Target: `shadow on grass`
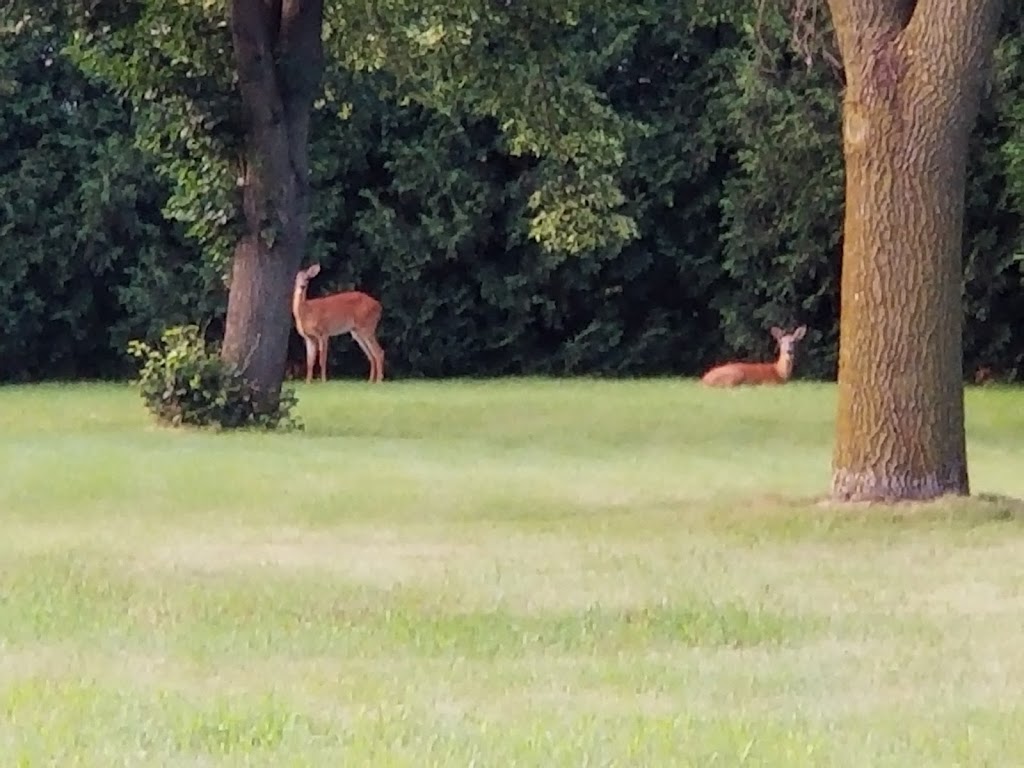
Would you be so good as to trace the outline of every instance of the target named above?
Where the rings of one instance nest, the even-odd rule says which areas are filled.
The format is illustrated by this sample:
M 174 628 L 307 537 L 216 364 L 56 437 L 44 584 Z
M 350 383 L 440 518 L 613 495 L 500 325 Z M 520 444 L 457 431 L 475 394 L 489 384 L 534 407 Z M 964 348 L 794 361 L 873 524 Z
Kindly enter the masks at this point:
M 906 532 L 937 533 L 963 533 L 988 531 L 1006 533 L 1024 532 L 1024 499 L 985 493 L 972 496 L 950 496 L 928 501 L 884 502 L 836 502 L 830 499 L 788 497 L 773 495 L 752 498 L 730 510 L 720 511 L 711 527 L 746 538 L 779 538 L 788 539 L 834 537 L 869 538 Z

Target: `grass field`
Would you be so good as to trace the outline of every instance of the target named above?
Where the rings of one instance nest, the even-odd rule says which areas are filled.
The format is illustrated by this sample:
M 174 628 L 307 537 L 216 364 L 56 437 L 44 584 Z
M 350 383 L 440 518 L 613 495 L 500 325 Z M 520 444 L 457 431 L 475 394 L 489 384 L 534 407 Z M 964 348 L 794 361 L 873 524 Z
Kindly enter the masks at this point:
M 761 390 L 709 391 L 685 381 L 524 381 L 300 386 L 304 434 L 223 436 L 155 428 L 127 385 L 0 388 L 0 758 L 2 766 L 543 766 L 1020 766 L 1024 761 L 1024 516 L 1012 501 L 977 499 L 898 509 L 835 509 L 817 502 L 828 483 L 835 389 L 802 383 Z M 969 450 L 975 491 L 1024 498 L 1024 390 L 988 389 L 968 392 Z

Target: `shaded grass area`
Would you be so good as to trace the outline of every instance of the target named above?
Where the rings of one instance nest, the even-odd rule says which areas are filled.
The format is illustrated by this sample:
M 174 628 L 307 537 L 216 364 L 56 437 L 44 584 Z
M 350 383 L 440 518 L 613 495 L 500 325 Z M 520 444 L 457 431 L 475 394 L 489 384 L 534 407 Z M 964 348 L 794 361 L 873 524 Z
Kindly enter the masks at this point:
M 1024 557 L 1020 505 L 1024 391 L 977 389 L 967 394 L 972 485 L 990 496 L 893 507 L 833 507 L 819 502 L 828 482 L 835 389 L 810 383 L 763 390 L 709 391 L 685 381 L 506 380 L 490 382 L 337 383 L 299 388 L 306 433 L 222 435 L 168 431 L 151 425 L 131 388 L 109 385 L 0 388 L 0 649 L 0 752 L 11 765 L 715 765 L 1016 765 L 1024 761 L 1024 695 L 1014 683 L 1024 672 L 1024 650 L 1016 636 L 1024 618 Z

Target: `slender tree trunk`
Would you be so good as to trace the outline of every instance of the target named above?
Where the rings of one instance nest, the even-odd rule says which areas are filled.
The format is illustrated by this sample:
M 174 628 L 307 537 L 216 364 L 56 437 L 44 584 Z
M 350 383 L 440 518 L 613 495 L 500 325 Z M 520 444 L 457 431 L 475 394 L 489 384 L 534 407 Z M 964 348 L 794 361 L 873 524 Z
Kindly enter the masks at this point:
M 986 63 L 994 45 L 1001 0 L 829 0 L 846 71 L 847 85 L 844 103 L 844 142 L 846 189 L 841 305 L 838 419 L 831 494 L 839 500 L 922 499 L 969 492 L 965 442 L 962 373 L 962 231 L 968 138 L 977 116 Z
M 267 408 L 277 403 L 283 378 L 291 323 L 289 303 L 293 279 L 305 251 L 309 212 L 308 134 L 313 101 L 319 90 L 323 70 L 322 33 L 323 0 L 231 0 L 232 35 L 245 123 L 245 164 L 241 188 L 245 228 L 234 254 L 222 357 L 241 368 L 248 381 L 257 388 Z

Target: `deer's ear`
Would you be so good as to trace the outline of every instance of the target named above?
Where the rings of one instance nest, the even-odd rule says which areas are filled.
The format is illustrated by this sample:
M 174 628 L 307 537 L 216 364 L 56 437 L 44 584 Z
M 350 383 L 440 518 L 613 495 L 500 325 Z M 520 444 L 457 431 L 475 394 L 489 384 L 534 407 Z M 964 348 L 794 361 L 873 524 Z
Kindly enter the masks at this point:
M 793 337 L 796 341 L 797 340 L 803 339 L 807 331 L 807 326 L 803 325 L 794 330 Z
M 319 263 L 315 263 L 309 267 L 306 271 L 307 276 L 311 278 L 319 274 L 321 268 Z
M 769 330 L 772 336 L 777 342 L 781 339 L 784 333 L 779 327 L 773 327 Z

